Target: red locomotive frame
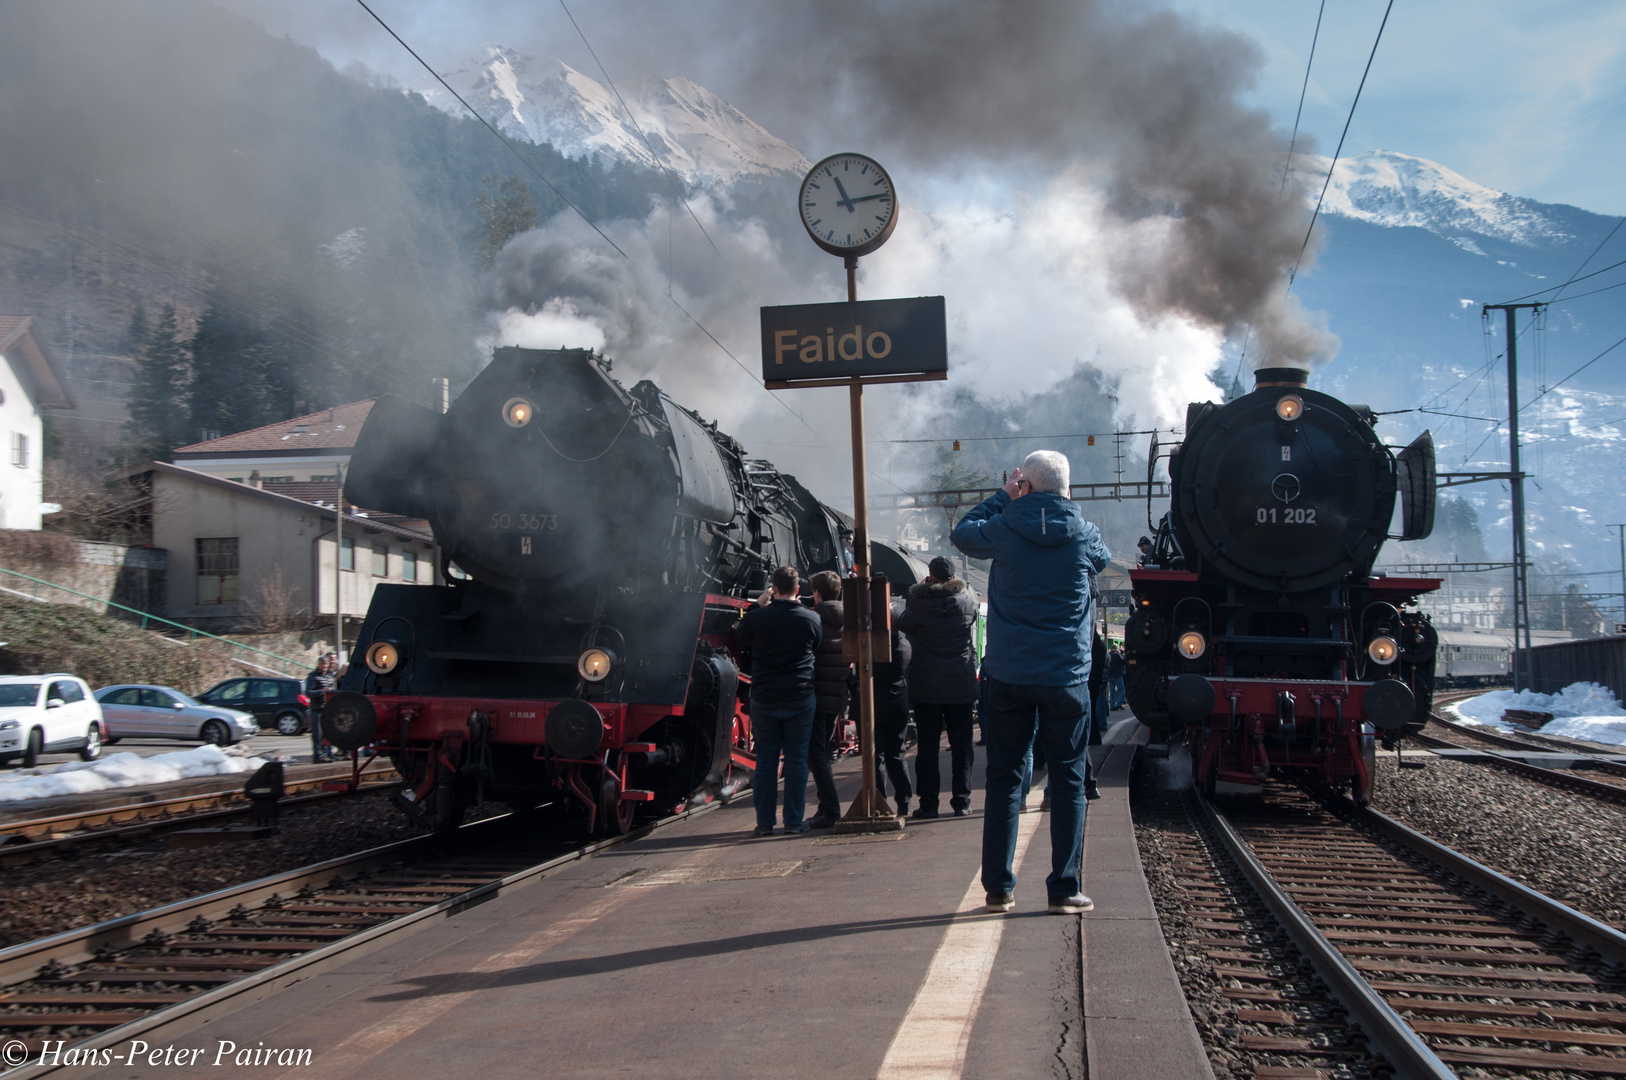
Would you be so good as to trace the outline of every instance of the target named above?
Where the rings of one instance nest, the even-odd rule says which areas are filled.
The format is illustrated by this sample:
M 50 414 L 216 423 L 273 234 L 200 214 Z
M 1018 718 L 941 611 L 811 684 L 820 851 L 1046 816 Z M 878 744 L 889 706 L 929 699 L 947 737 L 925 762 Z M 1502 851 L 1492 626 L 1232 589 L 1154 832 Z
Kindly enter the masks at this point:
M 1340 627 L 1348 655 L 1327 665 L 1318 678 L 1273 674 L 1235 675 L 1233 661 L 1246 656 L 1257 669 L 1273 648 L 1293 650 L 1293 643 L 1282 639 L 1218 637 L 1200 659 L 1150 659 L 1128 649 L 1126 686 L 1134 712 L 1161 738 L 1172 743 L 1182 731 L 1190 742 L 1194 777 L 1200 789 L 1209 794 L 1258 789 L 1270 773 L 1283 770 L 1332 788 L 1348 788 L 1356 802 L 1364 804 L 1372 791 L 1375 745 L 1380 736 L 1365 719 L 1367 694 L 1379 680 L 1358 678 L 1360 663 L 1361 635 L 1346 613 Z M 1179 570 L 1131 570 L 1135 611 L 1161 614 L 1175 635 L 1182 629 L 1175 616 L 1184 602 L 1216 590 L 1203 588 L 1196 573 Z M 1427 619 L 1403 608 L 1441 584 L 1434 578 L 1372 577 L 1341 589 L 1347 610 L 1352 595 L 1368 606 L 1386 607 L 1398 614 L 1396 634 L 1410 634 Z M 1200 674 L 1213 689 L 1213 704 L 1205 716 L 1182 723 L 1169 713 L 1165 699 L 1171 678 L 1187 673 Z M 1428 703 L 1432 694 L 1432 631 L 1428 632 L 1429 664 L 1396 663 L 1397 671 L 1381 669 L 1386 678 L 1398 674 L 1419 703 Z M 1390 731 L 1381 738 L 1400 737 Z

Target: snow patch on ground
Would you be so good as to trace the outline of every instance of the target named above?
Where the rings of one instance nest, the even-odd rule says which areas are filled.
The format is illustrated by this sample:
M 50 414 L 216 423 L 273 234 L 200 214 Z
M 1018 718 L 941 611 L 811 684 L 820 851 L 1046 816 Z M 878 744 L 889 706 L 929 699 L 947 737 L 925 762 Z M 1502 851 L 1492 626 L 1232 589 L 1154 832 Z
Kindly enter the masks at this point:
M 1626 711 L 1607 688 L 1593 683 L 1574 683 L 1555 694 L 1542 694 L 1531 691 L 1496 690 L 1446 706 L 1445 711 L 1465 722 L 1507 731 L 1515 730 L 1514 726 L 1501 720 L 1503 713 L 1511 708 L 1551 713 L 1555 718 L 1540 729 L 1541 733 L 1613 745 L 1626 745 Z
M 144 757 L 129 752 L 112 754 L 91 762 L 74 762 L 52 767 L 43 767 L 0 776 L 0 802 L 20 801 L 164 783 L 187 778 L 252 772 L 265 763 L 264 759 L 208 745 L 189 750 Z

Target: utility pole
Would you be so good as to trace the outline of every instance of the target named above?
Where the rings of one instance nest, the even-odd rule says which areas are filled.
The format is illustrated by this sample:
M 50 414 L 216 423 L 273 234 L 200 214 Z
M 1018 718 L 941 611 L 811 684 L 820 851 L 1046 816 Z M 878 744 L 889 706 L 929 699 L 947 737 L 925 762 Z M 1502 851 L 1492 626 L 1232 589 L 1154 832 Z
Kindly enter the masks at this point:
M 1514 691 L 1528 689 L 1531 641 L 1526 546 L 1524 491 L 1519 452 L 1516 347 L 1516 311 L 1521 308 L 1537 310 L 1546 305 L 1535 303 L 1518 304 L 1485 305 L 1483 311 L 1500 310 L 1504 312 L 1507 338 L 1507 387 L 1508 391 L 1511 503 L 1513 553 Z
M 1618 530 L 1621 548 L 1621 593 L 1622 607 L 1621 626 L 1626 626 L 1626 524 L 1613 524 L 1606 527 Z
M 341 461 L 338 465 L 338 484 L 335 505 L 336 520 L 335 541 L 335 637 L 334 650 L 337 664 L 343 666 L 345 659 L 344 654 L 342 624 L 343 620 L 342 607 L 342 571 L 344 504 L 343 488 L 344 484 L 344 467 L 345 463 Z

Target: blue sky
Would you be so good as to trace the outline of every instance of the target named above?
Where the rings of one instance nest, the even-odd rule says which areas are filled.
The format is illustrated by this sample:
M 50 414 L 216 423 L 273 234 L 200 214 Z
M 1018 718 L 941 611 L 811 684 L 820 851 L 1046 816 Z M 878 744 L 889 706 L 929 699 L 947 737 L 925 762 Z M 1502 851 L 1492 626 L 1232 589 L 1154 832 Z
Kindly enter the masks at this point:
M 1435 160 L 1480 183 L 1542 201 L 1568 203 L 1604 214 L 1626 214 L 1626 123 L 1626 5 L 1616 0 L 1549 2 L 1396 0 L 1345 147 L 1345 154 L 1385 148 Z M 808 117 L 778 112 L 770 102 L 752 102 L 749 88 L 738 81 L 734 21 L 741 7 L 708 0 L 663 3 L 652 0 L 577 0 L 571 10 L 614 77 L 686 75 L 724 95 L 777 134 L 800 144 L 820 140 Z M 448 66 L 487 41 L 556 56 L 592 75 L 597 69 L 558 5 L 530 0 L 463 0 L 456 2 L 377 0 L 374 8 L 435 66 Z M 1257 42 L 1263 60 L 1251 99 L 1284 128 L 1292 126 L 1319 0 L 1183 0 L 1172 7 L 1208 25 L 1233 31 Z M 339 67 L 354 59 L 408 82 L 418 76 L 412 60 L 350 0 L 220 0 L 279 34 L 314 46 Z M 1301 126 L 1326 154 L 1335 147 L 1387 0 L 1328 0 Z M 773 6 L 764 2 L 744 9 L 760 15 Z

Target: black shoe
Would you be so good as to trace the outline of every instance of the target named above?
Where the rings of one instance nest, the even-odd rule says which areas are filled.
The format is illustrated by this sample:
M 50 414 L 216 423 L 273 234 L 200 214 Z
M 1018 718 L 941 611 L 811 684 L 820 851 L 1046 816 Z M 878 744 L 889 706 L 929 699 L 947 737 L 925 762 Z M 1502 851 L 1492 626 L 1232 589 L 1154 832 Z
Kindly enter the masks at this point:
M 955 807 L 952 814 L 956 817 L 964 817 L 971 816 L 971 810 L 967 807 Z
M 839 819 L 839 815 L 828 815 L 823 813 L 819 813 L 806 821 L 806 825 L 811 829 L 820 829 L 833 828 Z
M 1098 786 L 1092 782 L 1085 786 L 1085 796 L 1087 800 L 1096 800 L 1102 797 Z
M 913 820 L 926 820 L 938 818 L 939 814 L 937 809 L 922 806 L 909 815 Z
M 1051 803 L 1048 791 L 1043 795 L 1041 803 L 1039 808 L 1040 812 L 1047 812 L 1051 810 Z
M 981 739 L 976 740 L 974 745 L 979 746 L 986 746 L 986 740 Z
M 773 826 L 763 826 L 759 825 L 753 830 L 752 837 L 764 837 L 774 835 L 774 830 Z

